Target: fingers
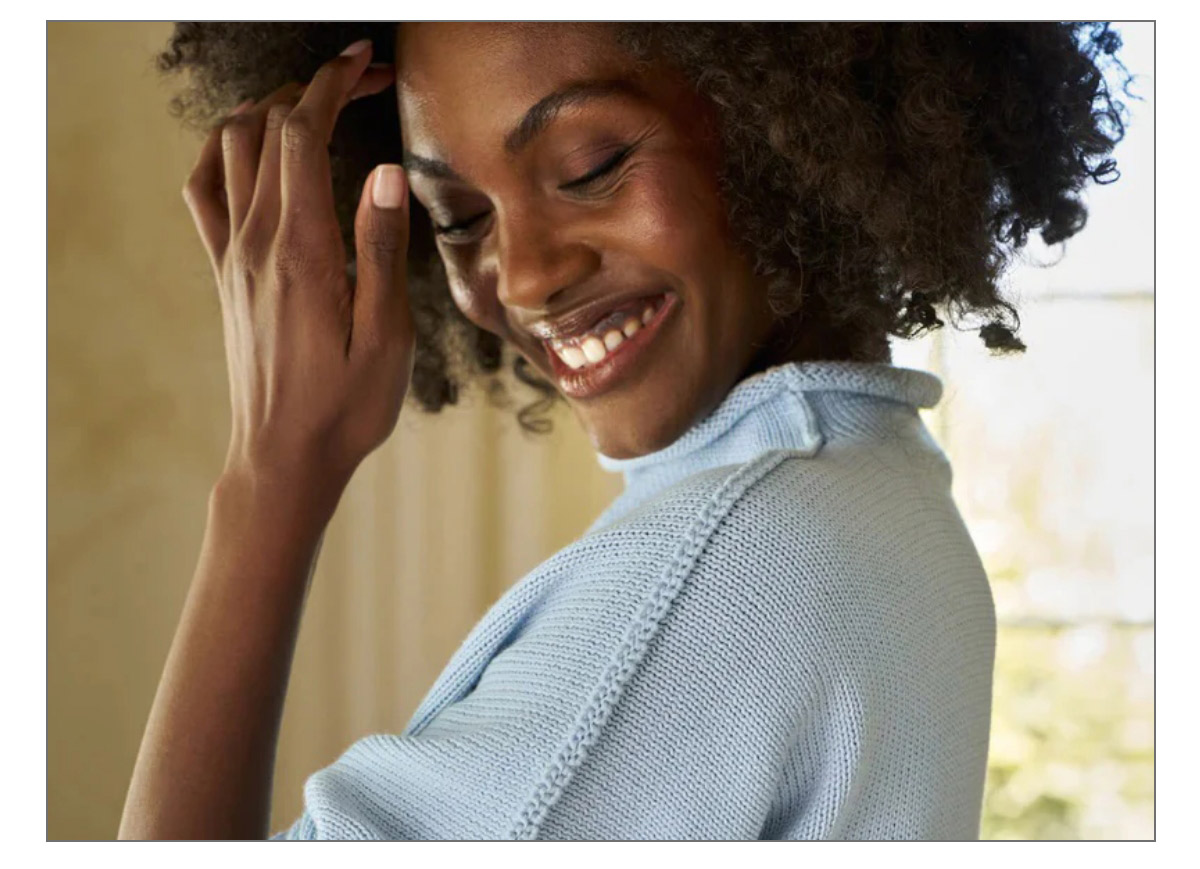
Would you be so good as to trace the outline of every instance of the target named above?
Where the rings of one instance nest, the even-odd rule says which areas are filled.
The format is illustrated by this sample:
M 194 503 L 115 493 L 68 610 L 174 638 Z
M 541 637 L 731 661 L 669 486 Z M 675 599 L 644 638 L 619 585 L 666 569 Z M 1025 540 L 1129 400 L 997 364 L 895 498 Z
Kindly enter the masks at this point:
M 258 175 L 246 221 L 265 237 L 273 236 L 279 220 L 280 204 L 280 131 L 284 122 L 299 100 L 305 87 L 297 82 L 291 82 L 272 93 L 258 108 L 264 119 L 263 143 L 258 165 Z
M 322 65 L 306 89 L 297 110 L 298 119 L 303 119 L 314 134 L 315 146 L 328 147 L 338 115 L 352 97 L 364 95 L 360 84 L 367 73 L 371 82 L 386 86 L 393 68 L 389 66 L 370 68 L 368 64 L 373 50 L 371 41 L 365 39 L 351 45 L 340 55 Z
M 306 86 L 290 81 L 256 105 L 252 98 L 235 108 L 223 122 L 215 126 L 206 139 L 192 172 L 185 183 L 182 194 L 218 278 L 231 233 L 239 231 L 252 213 L 269 233 L 277 225 L 280 206 L 280 133 L 284 120 L 300 101 Z M 395 72 L 392 64 L 371 64 L 354 83 L 349 93 L 339 102 L 338 111 L 350 100 L 381 92 L 394 83 Z M 264 161 L 269 168 L 262 172 Z
M 400 166 L 389 164 L 376 167 L 365 183 L 355 221 L 356 267 L 356 287 L 354 295 L 354 345 L 377 348 L 395 343 L 402 332 L 411 330 L 411 315 L 407 292 L 407 258 L 409 238 L 409 198 L 407 180 Z
M 183 197 L 216 272 L 219 276 L 221 262 L 229 237 L 229 216 L 224 191 L 224 165 L 222 155 L 222 136 L 223 124 L 218 124 L 208 135 L 197 159 L 196 163 L 183 188 Z M 249 104 L 244 103 L 238 108 L 243 108 Z
M 283 127 L 288 117 L 301 100 L 307 86 L 292 81 L 272 94 L 255 110 L 265 112 L 264 132 L 256 185 L 246 221 L 255 224 L 256 230 L 272 236 L 278 225 L 281 206 L 281 159 Z M 347 101 L 380 92 L 390 86 L 394 79 L 394 67 L 386 64 L 376 68 L 369 68 L 350 93 Z
M 236 234 L 240 229 L 251 201 L 255 186 L 263 133 L 260 113 L 253 110 L 236 111 L 227 118 L 221 134 L 224 168 L 224 187 L 228 208 L 231 233 Z
M 381 92 L 395 83 L 395 65 L 384 63 L 369 65 L 350 93 L 350 100 Z
M 281 131 L 281 221 L 288 222 L 305 215 L 334 213 L 328 150 L 337 116 L 346 103 L 366 68 L 371 54 L 370 41 L 363 40 L 361 50 L 353 54 L 343 54 L 323 65 L 305 90 L 303 97 L 284 122 Z

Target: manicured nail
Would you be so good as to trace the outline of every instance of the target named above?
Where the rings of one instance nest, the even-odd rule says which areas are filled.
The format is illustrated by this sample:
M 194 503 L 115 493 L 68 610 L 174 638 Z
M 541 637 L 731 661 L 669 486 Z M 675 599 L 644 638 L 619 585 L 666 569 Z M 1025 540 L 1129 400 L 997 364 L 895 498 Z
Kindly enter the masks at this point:
M 361 53 L 371 46 L 371 39 L 365 38 L 353 43 L 342 52 L 342 56 L 353 56 Z
M 402 206 L 407 193 L 406 182 L 400 166 L 393 164 L 383 164 L 376 170 L 372 195 L 375 206 L 382 209 L 396 209 Z

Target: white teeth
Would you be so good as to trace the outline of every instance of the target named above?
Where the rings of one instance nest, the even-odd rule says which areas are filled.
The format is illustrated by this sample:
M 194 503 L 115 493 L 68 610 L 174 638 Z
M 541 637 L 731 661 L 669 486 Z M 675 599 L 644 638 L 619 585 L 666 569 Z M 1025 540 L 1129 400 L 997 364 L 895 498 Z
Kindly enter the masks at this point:
M 580 343 L 566 344 L 556 338 L 549 342 L 552 350 L 572 369 L 577 370 L 589 364 L 594 364 L 603 360 L 626 340 L 633 337 L 646 324 L 653 318 L 658 308 L 652 305 L 646 305 L 640 319 L 635 315 L 630 315 L 619 328 L 611 328 L 601 337 L 595 334 L 586 336 Z
M 583 366 L 587 361 L 583 352 L 578 348 L 570 346 L 555 347 L 557 353 L 564 362 L 573 369 L 577 369 Z
M 581 349 L 588 362 L 595 363 L 600 361 L 608 354 L 605 346 L 599 339 L 594 336 L 589 336 L 582 342 Z

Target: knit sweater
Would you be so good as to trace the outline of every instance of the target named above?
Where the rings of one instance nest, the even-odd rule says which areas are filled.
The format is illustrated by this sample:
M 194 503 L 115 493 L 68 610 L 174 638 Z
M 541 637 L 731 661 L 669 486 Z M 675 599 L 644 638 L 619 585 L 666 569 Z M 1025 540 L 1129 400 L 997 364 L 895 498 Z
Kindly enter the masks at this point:
M 737 383 L 718 407 L 670 445 L 649 455 L 623 460 L 597 456 L 603 469 L 624 475 L 625 489 L 579 538 L 514 583 L 471 631 L 402 732 L 367 735 L 305 781 L 305 810 L 292 826 L 271 838 L 496 839 L 963 839 L 978 838 L 990 719 L 996 617 L 987 575 L 951 495 L 951 467 L 916 410 L 937 405 L 943 384 L 931 373 L 876 363 L 808 362 L 776 366 Z

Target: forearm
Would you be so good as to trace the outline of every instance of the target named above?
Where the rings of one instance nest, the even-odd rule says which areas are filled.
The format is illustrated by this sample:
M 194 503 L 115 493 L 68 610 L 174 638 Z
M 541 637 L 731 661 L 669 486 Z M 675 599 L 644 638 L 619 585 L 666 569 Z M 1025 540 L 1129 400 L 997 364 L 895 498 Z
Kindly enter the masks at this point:
M 136 762 L 117 838 L 156 839 L 264 838 L 269 834 L 270 798 L 277 740 L 293 653 L 307 591 L 333 503 L 314 504 L 309 496 L 291 485 L 268 486 L 241 476 L 226 476 L 213 488 L 201 554 L 162 676 Z

